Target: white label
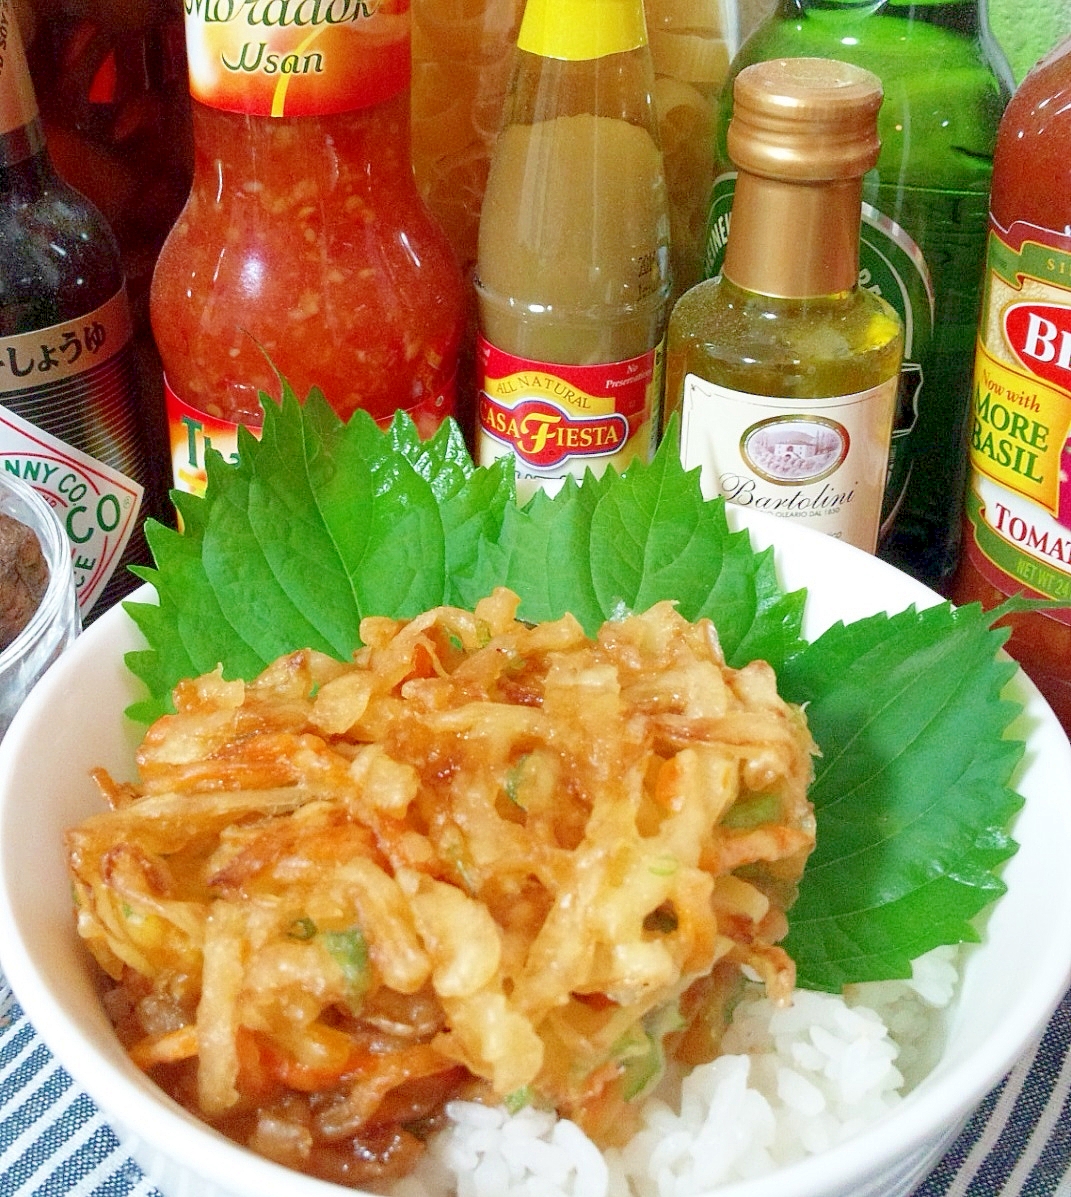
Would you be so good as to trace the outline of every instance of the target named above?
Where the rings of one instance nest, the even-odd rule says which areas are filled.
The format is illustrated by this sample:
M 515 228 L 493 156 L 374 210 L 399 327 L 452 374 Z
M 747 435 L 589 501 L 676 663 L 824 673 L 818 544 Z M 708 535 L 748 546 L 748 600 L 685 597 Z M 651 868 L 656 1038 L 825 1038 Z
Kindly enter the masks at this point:
M 18 28 L 11 0 L 0 0 L 0 136 L 29 124 L 37 115 L 37 106 Z
M 686 469 L 700 468 L 703 496 L 723 495 L 729 502 L 793 520 L 871 552 L 875 551 L 887 467 L 897 380 L 895 376 L 879 386 L 847 396 L 803 400 L 743 394 L 689 374 L 684 381 L 681 432 L 681 460 Z
M 0 405 L 0 457 L 5 471 L 22 478 L 36 489 L 57 513 L 70 539 L 79 608 L 84 619 L 118 566 L 137 519 L 144 493 L 141 486 L 118 471 L 54 437 Z

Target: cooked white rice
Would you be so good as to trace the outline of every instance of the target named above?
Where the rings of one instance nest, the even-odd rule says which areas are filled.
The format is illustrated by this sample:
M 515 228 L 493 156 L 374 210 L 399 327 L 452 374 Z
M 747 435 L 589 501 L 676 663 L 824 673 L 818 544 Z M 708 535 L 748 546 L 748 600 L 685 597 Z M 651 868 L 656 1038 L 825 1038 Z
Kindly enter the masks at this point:
M 451 1125 L 434 1138 L 416 1173 L 392 1186 L 391 1197 L 595 1197 L 696 1197 L 721 1184 L 757 1176 L 835 1145 L 881 1117 L 929 1070 L 941 1048 L 945 1018 L 957 982 L 956 949 L 940 948 L 916 961 L 912 980 L 849 986 L 843 997 L 799 990 L 790 1009 L 776 1009 L 756 990 L 737 1006 L 719 1058 L 681 1078 L 670 1077 L 642 1106 L 642 1128 L 623 1149 L 601 1153 L 574 1123 L 530 1108 L 511 1115 L 504 1109 L 457 1101 L 446 1107 Z

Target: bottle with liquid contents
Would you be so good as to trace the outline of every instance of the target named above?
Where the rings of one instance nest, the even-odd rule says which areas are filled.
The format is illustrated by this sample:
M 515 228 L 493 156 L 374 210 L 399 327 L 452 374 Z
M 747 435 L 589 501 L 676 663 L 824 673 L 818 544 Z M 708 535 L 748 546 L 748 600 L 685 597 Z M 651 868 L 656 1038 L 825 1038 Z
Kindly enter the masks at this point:
M 111 230 L 95 207 L 57 175 L 49 156 L 11 0 L 0 0 L 0 457 L 3 469 L 30 482 L 58 513 L 70 539 L 82 621 L 105 608 L 137 584 L 125 565 L 150 559 L 142 528 L 146 497 L 156 493 L 132 344 L 133 328 L 118 248 Z
M 666 416 L 680 412 L 680 450 L 685 468 L 700 468 L 703 494 L 792 520 L 872 552 L 876 547 L 903 343 L 901 320 L 883 299 L 858 284 L 862 177 L 879 155 L 876 118 L 882 95 L 880 82 L 872 73 L 838 61 L 805 58 L 759 62 L 736 75 L 734 115 L 728 131 L 728 151 L 739 170 L 733 218 L 721 274 L 694 286 L 676 303 L 670 320 L 666 358 Z
M 885 96 L 878 123 L 882 147 L 876 170 L 865 179 L 860 283 L 892 303 L 905 323 L 905 352 L 878 554 L 937 589 L 947 589 L 958 558 L 966 461 L 965 439 L 973 345 L 978 316 L 993 149 L 999 120 L 1012 86 L 1008 67 L 988 31 L 985 0 L 780 0 L 776 9 L 744 44 L 732 63 L 730 78 L 752 62 L 792 56 L 831 56 L 869 69 L 881 79 Z M 718 176 L 712 193 L 705 272 L 713 276 L 721 266 L 735 180 L 723 141 L 733 105 L 730 86 L 723 91 L 718 123 Z
M 196 492 L 204 488 L 204 444 L 233 455 L 239 426 L 260 427 L 259 391 L 279 397 L 279 371 L 302 397 L 315 385 L 343 419 L 362 408 L 384 426 L 402 408 L 426 437 L 454 410 L 458 350 L 465 321 L 461 273 L 448 241 L 417 192 L 410 157 L 410 18 L 408 0 L 369 5 L 362 0 L 335 0 L 331 5 L 187 5 L 186 24 L 194 139 L 194 179 L 189 199 L 161 250 L 151 290 L 151 320 L 165 371 L 175 485 Z
M 649 457 L 655 445 L 662 374 L 662 348 L 670 292 L 669 221 L 665 180 L 651 95 L 653 75 L 641 0 L 528 0 L 521 24 L 510 87 L 481 210 L 476 283 L 479 323 L 477 348 L 478 454 L 481 465 L 508 453 L 516 460 L 519 495 L 530 494 L 541 485 Z
M 480 209 L 509 79 L 514 48 L 523 9 L 523 0 L 413 0 L 413 73 L 411 90 L 413 167 L 420 193 L 451 243 L 466 282 L 467 318 L 459 365 L 458 420 L 469 433 L 474 421 L 476 298 L 472 283 L 476 261 Z
M 984 298 L 975 359 L 970 427 L 970 484 L 966 498 L 965 551 L 951 591 L 956 603 L 980 600 L 989 607 L 1016 593 L 1064 601 L 1065 607 L 1010 617 L 1013 632 L 1007 646 L 1046 696 L 1064 726 L 1071 733 L 1071 41 L 1067 41 L 1028 74 L 1013 97 L 1001 123 L 995 156 Z
M 140 389 L 150 410 L 158 416 L 152 455 L 160 476 L 159 510 L 166 511 L 170 471 L 163 403 L 162 372 L 149 321 L 149 289 L 156 258 L 190 191 L 192 159 L 182 0 L 23 0 L 21 29 L 53 164 L 60 176 L 84 194 L 102 213 L 118 242 L 134 325 Z
M 645 0 L 644 6 L 655 76 L 653 95 L 662 149 L 669 202 L 671 237 L 671 263 L 674 299 L 702 279 L 706 236 L 707 203 L 714 176 L 714 118 L 720 91 L 727 76 L 732 50 L 739 46 L 737 6 L 734 0 Z

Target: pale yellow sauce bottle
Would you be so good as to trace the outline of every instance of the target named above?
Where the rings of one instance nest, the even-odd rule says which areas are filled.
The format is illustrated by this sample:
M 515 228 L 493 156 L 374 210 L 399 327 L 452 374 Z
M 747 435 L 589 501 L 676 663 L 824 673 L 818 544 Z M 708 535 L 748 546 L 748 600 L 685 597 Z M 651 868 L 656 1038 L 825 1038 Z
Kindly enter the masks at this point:
M 665 417 L 680 412 L 680 457 L 687 468 L 700 467 L 703 492 L 828 533 L 873 553 L 876 545 L 903 345 L 901 319 L 883 299 L 858 286 L 862 175 L 876 162 L 879 146 L 875 121 L 882 96 L 878 77 L 855 66 L 824 59 L 781 59 L 750 66 L 736 78 L 728 149 L 739 170 L 723 273 L 694 287 L 679 300 L 671 316 L 667 346 Z
M 564 478 L 651 456 L 655 444 L 662 378 L 662 349 L 670 292 L 668 200 L 651 94 L 653 75 L 641 0 L 528 0 L 521 26 L 511 82 L 481 210 L 476 283 L 479 316 L 477 450 L 481 465 L 508 453 L 515 457 L 520 495 Z

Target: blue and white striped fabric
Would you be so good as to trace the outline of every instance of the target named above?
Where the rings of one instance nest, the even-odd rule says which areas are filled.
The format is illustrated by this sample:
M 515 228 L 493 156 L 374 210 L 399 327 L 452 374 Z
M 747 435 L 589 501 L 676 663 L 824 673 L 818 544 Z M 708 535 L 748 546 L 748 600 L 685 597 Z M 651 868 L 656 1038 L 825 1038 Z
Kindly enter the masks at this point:
M 0 1197 L 162 1197 L 121 1149 L 114 1134 L 86 1094 L 82 1093 L 45 1047 L 6 986 L 0 980 Z M 1039 1044 L 1025 1056 L 977 1110 L 956 1142 L 916 1193 L 914 1197 L 1071 1197 L 1071 992 L 1060 1005 Z

